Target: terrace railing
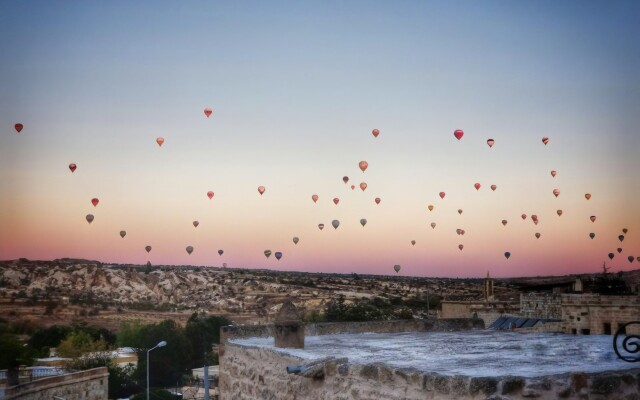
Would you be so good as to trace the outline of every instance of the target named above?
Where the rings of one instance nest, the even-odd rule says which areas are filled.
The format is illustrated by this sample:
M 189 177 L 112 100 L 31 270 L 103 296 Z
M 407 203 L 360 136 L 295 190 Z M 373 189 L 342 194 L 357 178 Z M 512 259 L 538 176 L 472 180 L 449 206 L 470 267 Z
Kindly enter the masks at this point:
M 627 334 L 627 327 L 631 325 L 640 325 L 640 321 L 632 321 L 621 326 L 616 332 L 613 339 L 613 345 L 616 355 L 621 359 L 628 362 L 640 362 L 640 334 Z M 622 339 L 620 342 L 619 338 Z

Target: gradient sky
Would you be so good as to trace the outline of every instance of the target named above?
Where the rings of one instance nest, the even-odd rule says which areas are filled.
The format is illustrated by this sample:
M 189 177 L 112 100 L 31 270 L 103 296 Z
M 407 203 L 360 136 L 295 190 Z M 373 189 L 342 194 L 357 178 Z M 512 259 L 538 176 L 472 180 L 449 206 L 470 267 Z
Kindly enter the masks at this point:
M 0 5 L 0 259 L 77 257 L 124 263 L 185 264 L 333 272 L 392 273 L 393 264 L 402 264 L 401 274 L 429 276 L 515 276 L 597 272 L 606 259 L 616 272 L 640 267 L 626 256 L 640 257 L 640 5 L 635 1 L 491 1 L 414 1 L 230 2 L 120 1 L 98 2 L 5 1 Z M 264 249 L 284 252 L 281 261 L 263 257 Z M 540 224 L 519 218 L 522 213 L 539 215 Z M 357 168 L 361 159 L 370 162 L 365 174 Z M 461 142 L 453 138 L 454 129 L 466 131 Z M 617 241 L 622 228 L 630 229 L 623 243 Z M 366 181 L 366 192 L 348 187 Z M 19 121 L 26 126 L 19 135 L 12 126 Z M 160 149 L 154 141 L 160 135 L 167 141 Z M 66 166 L 73 161 L 79 166 L 73 175 Z M 205 106 L 215 110 L 211 118 L 203 116 Z M 96 215 L 92 225 L 84 221 L 87 213 Z M 342 223 L 336 231 L 330 225 L 334 218 Z M 491 150 L 485 143 L 489 137 L 497 142 Z M 184 249 L 188 244 L 196 248 L 190 257 Z M 382 131 L 377 139 L 370 135 L 374 127 Z M 95 209 L 89 201 L 95 196 L 101 201 Z M 256 190 L 260 184 L 267 188 L 263 197 Z

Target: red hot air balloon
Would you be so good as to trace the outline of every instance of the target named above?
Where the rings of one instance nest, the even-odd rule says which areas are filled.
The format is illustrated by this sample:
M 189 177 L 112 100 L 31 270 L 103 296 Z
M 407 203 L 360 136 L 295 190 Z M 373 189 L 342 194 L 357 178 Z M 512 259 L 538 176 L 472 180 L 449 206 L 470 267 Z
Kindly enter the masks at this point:
M 71 163 L 70 165 L 69 163 L 69 168 L 72 173 L 75 172 L 75 171 L 77 167 L 75 163 Z
M 208 119 L 210 117 L 212 113 L 212 109 L 208 108 L 205 108 L 204 111 L 204 113 Z
M 463 130 L 459 130 L 459 129 L 454 131 L 454 136 L 457 138 L 455 139 L 461 140 L 464 134 Z
M 487 143 L 490 148 L 494 145 L 495 142 L 494 139 L 489 139 L 488 138 Z
M 259 186 L 258 189 L 258 193 L 259 191 L 260 195 L 264 195 L 263 194 L 265 191 L 266 190 L 264 186 Z
M 360 161 L 359 164 L 359 168 L 362 170 L 363 174 L 368 167 L 368 162 L 366 161 Z
M 156 140 L 157 144 L 160 146 L 162 146 L 164 142 L 165 141 L 163 137 L 158 137 Z
M 456 233 L 459 235 L 461 235 L 461 231 L 462 231 L 459 227 L 457 230 L 456 228 Z
M 348 180 L 349 182 L 349 178 L 348 176 L 344 176 L 342 179 L 345 184 L 347 184 Z
M 538 221 L 538 219 L 537 215 L 532 215 L 531 218 L 534 222 L 537 221 Z
M 587 193 L 586 192 L 585 197 L 588 201 L 591 197 L 591 194 Z
M 363 183 L 359 183 L 361 184 L 359 185 L 362 191 L 365 191 L 367 187 L 367 183 L 365 182 L 361 182 Z
M 491 184 L 491 190 L 494 191 L 497 189 L 497 185 L 493 184 L 492 186 Z
M 549 138 L 547 137 L 543 137 L 542 140 L 543 144 L 546 145 L 548 144 L 549 140 Z
M 315 195 L 311 195 L 313 196 L 311 197 L 314 203 L 316 203 L 318 199 L 319 198 L 317 194 L 313 194 Z
M 481 188 L 481 184 L 479 183 L 475 183 L 474 186 L 475 187 L 477 191 Z
M 98 198 L 94 198 L 90 200 L 92 201 L 91 202 L 95 208 L 98 205 L 99 201 L 99 199 Z
M 446 195 L 445 192 L 440 192 L 439 195 L 441 199 L 444 199 L 445 195 Z
M 207 194 L 208 198 L 211 199 L 214 197 L 214 192 L 210 191 L 208 191 Z
M 146 253 L 150 253 L 150 252 L 152 249 L 152 247 L 148 245 L 144 247 L 146 248 L 144 249 L 148 252 Z
M 373 129 L 372 132 L 373 136 L 377 138 L 380 132 L 378 129 Z
M 339 201 L 339 197 L 338 199 L 337 197 L 333 199 L 334 204 L 337 205 L 338 205 Z
M 523 220 L 526 220 L 527 216 L 526 214 L 522 214 L 521 217 Z
M 374 199 L 376 200 L 374 200 L 376 204 L 380 204 L 381 200 L 378 196 L 377 198 Z
M 23 130 L 24 125 L 20 123 L 16 123 L 14 126 L 15 130 L 19 133 Z

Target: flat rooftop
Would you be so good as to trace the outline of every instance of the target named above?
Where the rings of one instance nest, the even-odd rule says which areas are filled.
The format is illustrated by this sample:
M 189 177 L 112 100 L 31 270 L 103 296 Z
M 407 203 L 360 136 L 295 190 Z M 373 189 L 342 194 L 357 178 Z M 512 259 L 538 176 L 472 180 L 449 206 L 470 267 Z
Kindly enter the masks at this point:
M 331 356 L 348 358 L 350 363 L 365 364 L 379 362 L 395 367 L 412 368 L 425 372 L 453 375 L 487 377 L 511 375 L 525 377 L 535 377 L 573 372 L 593 373 L 597 372 L 630 369 L 636 365 L 618 359 L 613 350 L 612 336 L 602 335 L 574 335 L 543 333 L 519 333 L 482 330 L 484 331 L 384 333 L 336 334 L 305 337 L 305 349 L 292 349 L 274 348 L 274 337 L 235 339 L 229 341 L 237 345 L 270 348 L 282 353 L 298 357 L 309 361 Z

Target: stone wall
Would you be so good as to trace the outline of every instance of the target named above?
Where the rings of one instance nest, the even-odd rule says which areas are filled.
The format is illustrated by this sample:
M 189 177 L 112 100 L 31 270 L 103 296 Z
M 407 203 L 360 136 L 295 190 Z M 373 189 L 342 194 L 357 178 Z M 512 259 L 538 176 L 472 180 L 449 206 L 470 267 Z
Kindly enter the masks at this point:
M 552 319 L 558 319 L 562 318 L 562 307 L 561 305 L 562 299 L 561 295 L 553 293 L 524 293 L 520 295 L 520 315 L 529 318 Z
M 640 398 L 640 368 L 617 373 L 586 374 L 578 373 L 538 378 L 504 377 L 483 377 L 443 376 L 432 373 L 424 373 L 411 369 L 395 368 L 376 363 L 364 365 L 350 364 L 347 359 L 328 359 L 309 366 L 314 374 L 305 376 L 286 373 L 287 366 L 303 364 L 303 360 L 280 353 L 276 350 L 228 344 L 225 355 L 221 358 L 220 379 L 221 400 L 278 400 L 285 399 L 308 400 L 353 400 L 374 399 L 397 400 L 439 399 L 443 400 L 500 399 L 506 400 L 536 398 L 540 400 L 555 399 L 566 399 L 619 400 Z
M 39 379 L 32 382 L 23 384 L 5 389 L 5 396 L 2 400 L 51 400 L 55 396 L 68 400 L 108 400 L 108 373 L 107 368 L 102 367 L 84 371 L 62 375 Z
M 640 320 L 640 296 L 603 296 L 596 294 L 581 295 L 571 294 L 562 294 L 561 298 L 562 304 L 562 314 L 561 318 L 565 323 L 565 332 L 579 334 L 614 334 L 618 328 L 628 322 Z M 640 325 L 635 325 L 630 327 L 629 333 L 640 334 Z
M 498 318 L 505 315 L 518 315 L 520 311 L 520 304 L 515 302 L 501 301 L 480 302 L 466 301 L 442 301 L 441 318 L 472 318 L 476 317 L 483 320 L 486 326 L 490 325 Z

